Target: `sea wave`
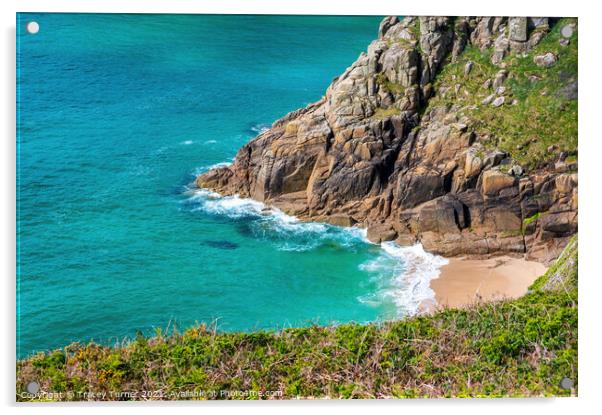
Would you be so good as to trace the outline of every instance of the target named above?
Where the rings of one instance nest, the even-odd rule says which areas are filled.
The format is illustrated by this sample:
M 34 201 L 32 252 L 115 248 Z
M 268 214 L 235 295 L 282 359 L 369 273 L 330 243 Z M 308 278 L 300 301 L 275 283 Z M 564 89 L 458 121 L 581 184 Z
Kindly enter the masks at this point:
M 302 221 L 295 217 L 287 214 L 274 207 L 270 207 L 258 201 L 236 195 L 230 196 L 223 196 L 206 189 L 189 189 L 187 193 L 188 197 L 184 202 L 192 204 L 191 211 L 226 217 L 237 221 L 256 238 L 262 239 L 273 243 L 278 250 L 293 252 L 304 252 L 322 247 L 335 248 L 351 248 L 365 244 L 366 236 L 366 230 L 358 228 L 344 228 L 324 223 Z
M 212 164 L 210 165 L 197 167 L 193 169 L 192 173 L 195 177 L 210 170 L 221 167 L 227 167 L 232 165 L 232 162 L 217 162 L 219 163 Z
M 366 229 L 354 227 L 346 228 L 323 223 L 302 221 L 277 209 L 255 200 L 238 196 L 223 196 L 206 189 L 190 189 L 186 202 L 192 204 L 191 210 L 213 215 L 224 216 L 237 221 L 255 237 L 273 243 L 278 250 L 292 252 L 303 252 L 322 248 L 331 249 L 366 249 L 366 245 L 375 245 L 368 241 Z M 393 242 L 380 243 L 380 249 L 376 257 L 361 264 L 360 269 L 370 275 L 376 289 L 371 293 L 358 297 L 359 302 L 377 307 L 393 304 L 398 317 L 416 314 L 424 300 L 434 299 L 434 293 L 430 287 L 430 281 L 439 276 L 439 268 L 449 262 L 445 258 L 425 252 L 421 244 L 405 247 L 400 246 Z
M 188 201 L 199 204 L 191 210 L 196 211 L 202 211 L 210 214 L 219 215 L 224 215 L 234 219 L 239 218 L 260 216 L 264 205 L 261 203 L 251 199 L 241 198 L 237 195 L 233 196 L 223 197 L 217 193 L 206 189 L 199 189 L 193 191 Z
M 269 130 L 270 126 L 271 125 L 263 123 L 259 123 L 250 127 L 250 132 L 256 135 L 262 134 L 263 133 L 268 130 Z
M 399 316 L 413 315 L 419 312 L 420 306 L 424 301 L 434 299 L 435 294 L 430 287 L 430 281 L 438 277 L 440 273 L 440 267 L 447 264 L 448 260 L 442 257 L 426 252 L 421 244 L 403 247 L 393 242 L 383 242 L 381 246 L 382 250 L 378 257 L 360 265 L 361 269 L 373 275 L 373 279 L 379 288 L 376 292 L 359 297 L 360 301 L 367 304 L 376 305 L 391 302 L 395 304 Z

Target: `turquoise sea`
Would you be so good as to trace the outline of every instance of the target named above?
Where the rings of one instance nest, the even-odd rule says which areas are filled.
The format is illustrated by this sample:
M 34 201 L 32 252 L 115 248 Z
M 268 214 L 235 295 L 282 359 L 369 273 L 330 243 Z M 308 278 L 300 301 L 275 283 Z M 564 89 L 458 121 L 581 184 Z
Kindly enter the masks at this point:
M 363 230 L 339 228 L 319 223 L 304 224 L 279 212 L 264 214 L 260 203 L 235 197 L 225 198 L 190 186 L 196 174 L 216 164 L 231 162 L 238 148 L 284 114 L 319 99 L 333 78 L 344 71 L 376 36 L 380 17 L 58 14 L 21 14 L 17 16 L 17 223 L 17 353 L 19 357 L 76 341 L 96 341 L 108 345 L 141 332 L 151 335 L 155 329 L 184 329 L 196 323 L 216 323 L 220 330 L 271 329 L 309 324 L 376 321 L 401 317 L 414 311 L 420 300 L 431 295 L 427 281 L 436 271 L 436 261 L 418 247 L 400 248 L 392 244 L 374 245 L 366 242 Z M 37 20 L 41 29 L 35 36 L 25 31 L 26 22 Z

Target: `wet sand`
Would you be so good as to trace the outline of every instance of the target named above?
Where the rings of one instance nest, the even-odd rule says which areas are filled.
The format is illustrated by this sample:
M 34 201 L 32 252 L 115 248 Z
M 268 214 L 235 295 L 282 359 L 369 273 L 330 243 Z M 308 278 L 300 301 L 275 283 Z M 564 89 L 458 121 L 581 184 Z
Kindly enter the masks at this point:
M 426 304 L 425 308 L 431 311 L 434 307 L 443 306 L 455 308 L 465 306 L 480 301 L 489 301 L 506 298 L 516 298 L 525 294 L 528 288 L 538 277 L 546 272 L 546 268 L 543 264 L 518 258 L 504 256 L 485 260 L 458 258 L 449 259 L 449 264 L 442 267 L 439 278 L 433 279 L 430 284 L 435 293 L 437 304 Z

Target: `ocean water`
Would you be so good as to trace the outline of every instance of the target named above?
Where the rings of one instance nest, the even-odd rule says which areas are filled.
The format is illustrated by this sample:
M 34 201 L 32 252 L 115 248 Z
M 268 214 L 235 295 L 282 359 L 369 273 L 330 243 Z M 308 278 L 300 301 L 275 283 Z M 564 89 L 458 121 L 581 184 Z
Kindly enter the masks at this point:
M 376 35 L 380 17 L 22 14 L 17 16 L 17 223 L 17 353 L 20 357 L 75 341 L 95 341 L 109 345 L 140 332 L 151 334 L 156 329 L 185 328 L 197 323 L 216 324 L 220 330 L 274 329 L 299 325 L 378 321 L 397 318 L 414 312 L 420 300 L 432 295 L 427 282 L 436 275 L 441 260 L 423 252 L 420 246 L 401 248 L 391 243 L 376 245 L 368 243 L 361 229 L 345 229 L 317 223 L 302 223 L 276 210 L 265 212 L 261 203 L 236 197 L 223 197 L 191 186 L 195 175 L 217 164 L 231 162 L 238 148 L 284 114 L 319 99 L 332 79 L 354 61 Z M 25 24 L 33 19 L 40 24 L 39 34 L 27 34 Z

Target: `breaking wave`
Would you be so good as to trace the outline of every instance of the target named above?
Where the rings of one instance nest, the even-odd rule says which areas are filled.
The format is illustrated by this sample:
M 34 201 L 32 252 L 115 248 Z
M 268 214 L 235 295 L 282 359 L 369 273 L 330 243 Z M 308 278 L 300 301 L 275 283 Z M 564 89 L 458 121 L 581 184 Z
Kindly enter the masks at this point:
M 318 222 L 304 222 L 279 210 L 252 199 L 235 196 L 223 196 L 206 189 L 188 189 L 186 201 L 192 211 L 229 218 L 237 223 L 254 237 L 273 243 L 278 250 L 285 251 L 303 252 L 323 248 L 330 249 L 365 250 L 368 245 L 375 245 L 367 240 L 365 229 L 340 227 Z M 393 242 L 383 242 L 380 246 L 376 257 L 361 264 L 360 269 L 369 275 L 377 290 L 357 298 L 360 302 L 376 307 L 394 304 L 398 317 L 416 314 L 424 301 L 434 299 L 434 293 L 430 287 L 430 280 L 439 277 L 439 268 L 448 263 L 447 259 L 426 252 L 420 244 L 406 247 L 402 247 Z
M 270 126 L 271 125 L 263 123 L 259 123 L 254 125 L 249 128 L 250 133 L 254 135 L 258 135 L 268 130 L 269 130 Z
M 322 247 L 337 248 L 350 248 L 365 244 L 366 231 L 359 228 L 343 228 L 323 223 L 311 222 L 304 222 L 293 216 L 288 215 L 278 209 L 248 198 L 242 198 L 237 195 L 231 196 L 222 196 L 217 193 L 204 189 L 188 190 L 188 198 L 185 202 L 193 205 L 190 210 L 198 211 L 211 215 L 226 217 L 237 221 L 255 237 L 273 242 L 278 250 L 304 252 Z
M 210 170 L 215 168 L 231 166 L 233 162 L 219 162 L 214 164 L 206 166 L 196 167 L 198 168 L 193 169 L 192 173 L 195 177 Z M 197 189 L 191 190 L 192 189 L 187 189 L 189 193 L 194 191 Z
M 434 293 L 430 286 L 430 281 L 438 277 L 440 273 L 440 267 L 447 264 L 448 260 L 442 257 L 426 252 L 420 244 L 404 247 L 399 246 L 393 242 L 384 242 L 380 245 L 382 249 L 378 257 L 362 264 L 359 268 L 373 275 L 373 279 L 379 288 L 376 292 L 358 298 L 364 303 L 375 305 L 390 302 L 395 304 L 399 316 L 414 315 L 420 311 L 420 305 L 425 301 L 434 299 Z

